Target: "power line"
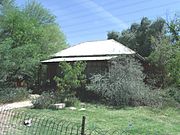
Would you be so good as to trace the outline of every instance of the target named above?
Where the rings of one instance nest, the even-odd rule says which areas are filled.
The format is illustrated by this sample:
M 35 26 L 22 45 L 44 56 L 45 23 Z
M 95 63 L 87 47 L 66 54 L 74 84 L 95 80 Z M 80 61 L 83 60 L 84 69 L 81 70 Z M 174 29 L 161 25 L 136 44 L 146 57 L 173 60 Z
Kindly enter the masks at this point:
M 77 5 L 78 5 L 79 6 L 74 6 L 76 5 L 74 4 L 72 4 L 61 8 L 61 10 L 66 10 L 73 7 L 77 7 L 80 6 L 78 4 L 86 3 L 90 3 L 89 2 L 88 0 L 84 0 L 84 2 L 82 2 L 82 1 L 77 3 L 76 1 L 76 4 Z M 117 0 L 112 0 L 108 2 L 106 2 L 100 5 L 102 6 L 109 5 L 107 4 L 112 3 L 116 1 L 117 3 Z M 58 8 L 54 10 L 52 11 L 54 11 L 58 9 L 60 8 Z M 79 10 L 78 9 L 78 11 L 79 11 Z
M 88 25 L 91 27 L 81 28 L 77 30 L 80 31 L 81 31 L 89 29 L 96 28 L 100 29 L 102 27 L 109 26 L 113 24 L 107 23 L 105 24 L 101 24 L 100 26 L 96 26 Z M 144 17 L 140 17 L 140 18 L 126 21 L 122 21 L 125 23 L 135 23 L 133 22 L 138 21 L 142 19 Z M 163 13 L 161 14 L 160 14 L 157 16 L 155 17 L 159 17 L 159 18 L 167 14 Z M 76 32 L 76 30 L 72 30 L 68 31 L 65 31 L 69 33 Z M 117 28 L 121 28 L 119 26 L 115 26 Z M 154 15 L 152 16 L 147 16 L 150 17 L 154 17 Z
M 80 37 L 81 36 L 82 38 L 82 35 L 90 36 L 93 35 L 102 34 L 106 34 L 107 36 L 107 32 L 112 30 L 113 28 L 112 26 L 111 29 L 107 30 L 104 30 L 100 31 L 100 29 L 96 29 L 96 31 L 86 31 L 88 30 L 84 31 L 80 30 L 76 31 L 76 33 L 69 35 L 68 36 L 72 38 Z M 133 23 L 134 23 L 141 20 L 143 18 L 141 18 L 134 20 Z M 118 27 L 114 27 L 115 29 Z M 161 14 L 162 15 L 158 15 L 161 16 L 163 15 Z M 156 16 L 155 16 L 156 18 L 158 17 Z M 163 14 L 164 15 L 165 17 L 165 14 Z M 152 17 L 154 17 L 153 15 Z M 81 33 L 78 33 L 79 32 Z
M 160 8 L 164 7 L 168 5 L 173 5 L 178 3 L 171 3 L 173 2 L 165 4 L 159 6 L 149 7 L 150 8 L 145 8 L 130 12 L 124 14 L 120 14 L 117 16 L 115 17 L 120 17 L 133 14 L 143 11 L 151 10 L 156 8 Z M 65 27 L 70 27 L 79 26 L 83 24 L 88 24 L 93 21 L 94 21 L 91 17 L 90 19 L 88 19 L 84 21 L 83 21 L 80 23 L 76 23 L 68 25 L 62 26 Z M 107 17 L 102 17 L 97 20 L 96 21 L 101 20 L 102 21 L 107 19 Z M 179 0 L 178 2 L 180 2 Z
M 142 1 L 135 2 L 133 3 L 120 6 L 117 7 L 117 4 L 112 4 L 108 7 L 111 7 L 107 9 L 109 10 L 113 10 L 114 11 L 125 8 L 129 7 L 143 3 L 144 4 L 145 3 L 147 3 L 153 0 L 147 0 L 149 1 L 145 0 L 140 0 Z M 86 12 L 81 13 L 83 14 L 79 14 L 73 17 L 71 17 L 71 19 L 75 19 L 88 16 L 90 14 Z M 60 19 L 65 20 L 69 20 L 65 18 L 69 17 L 66 15 L 61 16 L 62 18 Z M 105 11 L 99 10 L 101 11 L 96 11 L 95 14 L 99 13 L 103 13 Z M 78 12 L 76 11 L 82 11 L 78 9 L 78 10 L 73 11 L 76 12 L 74 11 Z
M 66 32 L 64 30 L 64 34 L 65 32 L 70 39 L 71 38 L 76 38 L 83 37 L 83 35 L 86 35 L 86 38 L 88 36 L 100 34 L 106 34 L 107 36 L 107 32 L 113 30 L 113 29 L 117 29 L 119 27 L 112 27 L 108 29 L 110 30 L 105 29 L 107 30 L 102 30 L 101 32 L 100 28 L 103 28 L 102 24 L 99 28 L 98 26 L 98 29 L 94 29 L 97 31 L 88 31 L 84 29 L 85 30 L 81 30 L 77 29 L 79 30 L 66 31 Z M 143 18 L 141 16 L 141 18 L 133 20 L 125 21 L 126 23 L 129 22 L 136 23 L 134 22 L 139 21 Z M 165 16 L 166 15 L 164 12 L 164 14 L 153 16 L 148 16 L 148 18 L 151 17 L 156 17 L 157 19 L 159 15 L 160 16 L 162 17 L 164 15 Z M 92 29 L 93 29 L 97 27 L 92 27 Z M 72 34 L 67 34 L 68 33 L 74 33 Z M 151 18 L 149 19 L 153 20 Z

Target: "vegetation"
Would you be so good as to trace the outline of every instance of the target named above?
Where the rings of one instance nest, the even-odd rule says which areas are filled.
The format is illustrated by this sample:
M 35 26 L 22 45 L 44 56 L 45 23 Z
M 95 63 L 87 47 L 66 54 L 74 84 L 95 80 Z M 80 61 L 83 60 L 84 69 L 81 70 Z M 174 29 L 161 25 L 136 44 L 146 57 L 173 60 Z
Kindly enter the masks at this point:
M 155 89 L 161 93 L 162 93 L 163 97 L 167 97 L 171 96 L 174 100 L 179 102 L 176 97 L 175 95 L 179 95 L 180 80 L 180 68 L 179 70 L 180 64 L 180 27 L 180 23 L 179 14 L 175 14 L 174 19 L 168 20 L 166 21 L 162 19 L 158 19 L 153 22 L 151 21 L 147 18 L 143 18 L 140 23 L 141 24 L 132 24 L 130 28 L 121 32 L 117 32 L 113 31 L 108 33 L 108 39 L 114 39 L 117 41 L 122 43 L 130 48 L 134 50 L 141 55 L 146 57 L 146 61 L 149 68 L 144 70 L 146 74 L 146 82 L 150 87 L 151 88 Z
M 113 31 L 108 33 L 108 39 L 113 39 L 125 45 L 135 51 L 139 54 L 144 57 L 148 57 L 154 49 L 154 47 L 151 40 L 152 37 L 156 39 L 158 39 L 163 36 L 164 36 L 165 32 L 165 28 L 164 30 L 165 24 L 165 20 L 161 18 L 158 19 L 154 21 L 149 20 L 147 17 L 143 17 L 140 23 L 141 24 L 135 23 L 134 23 L 127 29 L 120 32 Z
M 86 125 L 87 123 L 86 128 L 93 129 L 100 128 L 103 130 L 115 130 L 119 129 L 121 132 L 125 131 L 130 134 L 158 134 L 163 135 L 167 134 L 172 135 L 178 134 L 180 133 L 179 124 L 180 121 L 179 116 L 180 112 L 179 109 L 171 108 L 161 109 L 145 107 L 132 107 L 134 108 L 129 107 L 125 108 L 117 109 L 110 108 L 98 105 L 91 105 L 87 104 L 86 107 L 87 111 L 79 111 L 78 109 L 73 111 L 68 109 L 66 109 L 55 111 L 43 109 L 44 110 L 28 109 L 21 109 L 21 111 L 25 111 L 25 112 L 33 114 L 37 114 L 40 116 L 53 117 L 56 119 L 62 119 L 67 120 L 73 122 L 81 122 L 82 116 L 86 116 L 87 120 Z
M 105 98 L 107 104 L 109 104 L 119 106 L 127 106 L 148 105 L 153 105 L 157 103 L 156 98 L 160 95 L 155 91 L 152 92 L 145 84 L 144 81 L 144 77 L 145 77 L 142 71 L 143 70 L 140 64 L 133 57 L 129 56 L 122 56 L 118 58 L 111 62 L 111 66 L 108 72 L 103 75 L 97 74 L 99 75 L 94 75 L 91 79 L 90 86 L 89 84 L 88 89 L 95 92 L 99 94 L 104 98 Z
M 56 102 L 56 100 L 54 94 L 50 92 L 43 92 L 40 97 L 34 99 L 32 102 L 34 108 L 39 109 L 50 108 L 50 106 Z
M 50 13 L 50 12 L 35 1 L 29 2 L 23 7 L 25 8 L 20 8 L 15 5 L 13 1 L 3 0 L 1 3 L 0 14 L 1 12 L 0 19 L 0 64 L 1 62 L 0 71 L 0 81 L 6 82 L 10 82 L 25 81 L 28 86 L 36 84 L 38 76 L 38 71 L 40 63 L 40 60 L 47 58 L 51 54 L 58 50 L 60 50 L 66 46 L 65 38 L 59 27 L 55 22 L 55 16 Z
M 59 103 L 63 102 L 66 103 L 66 106 L 76 106 L 78 105 L 80 101 L 76 98 L 76 94 L 75 89 L 79 88 L 81 86 L 85 83 L 85 77 L 84 73 L 85 67 L 85 63 L 81 62 L 76 62 L 71 65 L 70 63 L 65 62 L 61 62 L 59 65 L 60 71 L 56 77 L 53 79 L 56 81 L 57 85 L 57 90 L 55 91 L 48 92 L 44 92 L 40 97 L 36 99 L 32 102 L 35 108 L 39 108 L 39 109 L 52 107 L 51 106 L 52 104 Z
M 170 43 L 169 38 L 164 38 L 160 40 L 162 41 L 157 42 L 156 40 L 154 43 L 156 47 L 154 52 L 152 52 L 150 56 L 148 58 L 152 64 L 153 64 L 161 70 L 161 72 L 158 76 L 158 73 L 156 77 L 157 78 L 161 76 L 162 79 L 161 84 L 162 87 L 165 87 L 169 85 L 174 84 L 178 86 L 180 83 L 179 77 L 180 75 L 180 71 L 179 66 L 180 68 L 180 61 L 179 63 L 180 57 L 180 42 L 178 42 L 174 44 Z
M 15 102 L 25 100 L 28 98 L 29 94 L 29 93 L 26 88 L 7 88 L 7 86 L 4 90 L 4 88 L 0 88 L 0 104 L 5 103 Z
M 54 78 L 57 84 L 57 94 L 61 101 L 63 102 L 67 100 L 69 98 L 75 97 L 76 93 L 75 94 L 75 89 L 76 89 L 82 86 L 85 82 L 85 75 L 84 73 L 86 65 L 82 62 L 78 62 L 72 63 L 72 65 L 66 62 L 61 62 L 59 66 L 60 70 L 59 68 L 60 73 L 57 74 L 59 75 Z
M 79 87 L 85 86 L 86 78 L 84 74 L 86 64 L 82 62 L 77 62 L 71 63 L 61 62 L 59 66 L 59 73 L 54 79 L 57 85 L 57 90 L 53 91 L 43 92 L 41 96 L 32 101 L 35 109 L 20 109 L 29 113 L 37 113 L 41 115 L 69 120 L 76 122 L 80 121 L 83 115 L 87 116 L 88 121 L 87 128 L 93 129 L 97 128 L 108 129 L 119 129 L 128 133 L 135 134 L 149 134 L 152 130 L 154 134 L 180 134 L 179 123 L 180 123 L 179 112 L 179 108 L 158 108 L 148 107 L 146 106 L 162 105 L 178 107 L 180 103 L 180 26 L 180 18 L 177 13 L 173 20 L 167 21 L 161 18 L 152 21 L 145 17 L 138 23 L 134 23 L 127 29 L 121 32 L 114 31 L 108 32 L 108 39 L 113 39 L 121 43 L 134 50 L 139 54 L 143 56 L 147 65 L 152 72 L 146 74 L 145 70 L 134 57 L 126 56 L 119 57 L 112 61 L 108 72 L 94 75 L 90 80 L 90 84 L 87 85 L 88 90 L 92 91 L 100 95 L 102 101 L 109 106 L 91 105 L 86 105 L 86 110 L 79 110 L 71 111 L 67 109 L 56 111 L 48 110 L 52 104 L 62 102 L 66 103 L 66 106 L 79 106 L 80 102 L 76 97 L 76 93 Z M 34 1 L 29 2 L 22 8 L 18 7 L 13 0 L 1 0 L 0 3 L 0 103 L 14 102 L 26 99 L 29 93 L 28 88 L 35 86 L 38 82 L 39 69 L 41 66 L 40 61 L 47 58 L 53 53 L 66 47 L 67 46 L 65 37 L 55 20 L 55 16 L 52 14 L 40 4 Z M 26 88 L 18 88 L 19 84 L 24 84 Z M 147 82 L 147 78 L 151 80 L 154 83 Z

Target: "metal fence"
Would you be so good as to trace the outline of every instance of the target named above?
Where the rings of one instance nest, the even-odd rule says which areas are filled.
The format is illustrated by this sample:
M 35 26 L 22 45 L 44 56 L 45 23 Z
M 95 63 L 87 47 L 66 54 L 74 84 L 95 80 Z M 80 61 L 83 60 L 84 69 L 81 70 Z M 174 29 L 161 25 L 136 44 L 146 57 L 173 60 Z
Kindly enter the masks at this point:
M 2 110 L 4 111 L 0 111 L 0 135 L 79 135 L 83 134 L 82 131 L 82 125 L 78 123 L 75 123 L 63 120 L 56 120 L 58 119 L 43 116 L 30 114 L 23 112 L 18 112 L 10 110 Z
M 18 111 L 12 110 L 0 110 L 0 135 L 130 135 L 131 133 L 127 129 L 122 131 L 116 130 L 118 131 L 107 131 L 100 129 L 96 128 L 94 129 L 90 129 L 86 128 L 86 119 L 83 115 L 81 123 L 75 123 L 64 120 L 57 119 L 49 117 L 42 116 L 37 114 L 30 114 L 27 112 Z M 148 135 L 158 135 L 158 132 L 150 133 L 149 131 Z

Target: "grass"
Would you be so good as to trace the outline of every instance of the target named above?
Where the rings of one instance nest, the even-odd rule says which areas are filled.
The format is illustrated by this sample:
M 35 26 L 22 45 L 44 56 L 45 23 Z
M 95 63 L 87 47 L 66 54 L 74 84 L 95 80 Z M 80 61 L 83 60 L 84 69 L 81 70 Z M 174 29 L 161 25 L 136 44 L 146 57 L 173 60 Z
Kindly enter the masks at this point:
M 66 109 L 60 110 L 53 110 L 45 109 L 41 110 L 37 109 L 22 109 L 19 111 L 24 111 L 33 114 L 37 114 L 42 116 L 53 117 L 60 120 L 62 119 L 74 122 L 76 122 L 80 123 L 82 118 L 82 116 L 86 116 L 86 121 L 87 121 L 86 125 L 88 129 L 100 128 L 105 130 L 109 130 L 109 129 L 113 130 L 118 129 L 122 131 L 125 130 L 129 130 L 128 133 L 135 134 L 146 134 L 152 132 L 155 134 L 166 135 L 180 135 L 180 110 L 178 109 L 172 108 L 160 109 L 154 108 L 154 109 L 147 107 L 139 107 L 129 108 L 131 107 L 120 109 L 114 109 L 103 106 L 95 105 L 87 105 L 85 111 L 73 110 Z

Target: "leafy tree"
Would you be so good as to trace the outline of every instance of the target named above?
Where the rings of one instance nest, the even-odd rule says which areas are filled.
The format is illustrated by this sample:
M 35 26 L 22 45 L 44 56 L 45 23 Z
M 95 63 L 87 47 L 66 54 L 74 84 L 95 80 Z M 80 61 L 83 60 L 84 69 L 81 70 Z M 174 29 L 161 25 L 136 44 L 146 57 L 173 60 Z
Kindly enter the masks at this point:
M 132 105 L 130 106 L 139 105 L 146 105 L 150 103 L 151 102 L 152 103 L 155 98 L 153 99 L 149 89 L 145 84 L 143 80 L 144 80 L 144 74 L 143 74 L 141 65 L 132 57 L 128 56 L 123 56 L 111 62 L 111 66 L 108 72 L 103 75 L 98 74 L 93 76 L 91 79 L 91 83 L 87 86 L 88 89 L 95 92 L 105 98 L 106 103 L 113 105 L 119 106 L 123 106 Z
M 60 50 L 66 46 L 66 43 L 64 35 L 59 28 L 59 27 L 55 22 L 55 17 L 49 13 L 49 11 L 41 6 L 40 4 L 33 2 L 28 4 L 22 9 L 14 5 L 9 5 L 5 6 L 1 9 L 0 24 L 0 64 L 1 62 L 0 71 L 0 80 L 5 81 L 12 82 L 18 80 L 25 80 L 29 84 L 34 84 L 37 79 L 37 74 L 40 62 L 40 60 L 47 58 L 50 55 L 58 50 Z M 29 10 L 34 6 L 33 10 Z M 41 16 L 42 18 L 38 17 Z
M 84 75 L 85 67 L 86 67 L 85 63 L 81 62 L 76 62 L 72 64 L 72 65 L 66 62 L 61 62 L 59 66 L 59 71 L 60 71 L 56 77 L 54 78 L 57 84 L 57 93 L 59 97 L 62 101 L 63 102 L 67 99 L 73 97 L 75 97 L 75 89 L 80 87 L 81 85 L 85 83 L 85 73 Z
M 151 53 L 151 54 L 148 59 L 149 59 L 151 63 L 156 65 L 161 70 L 161 74 L 157 74 L 157 75 L 159 79 L 160 75 L 163 80 L 162 81 L 162 86 L 165 87 L 169 85 L 170 84 L 175 84 L 180 85 L 180 78 L 179 80 L 180 72 L 180 68 L 179 70 L 180 64 L 180 45 L 178 41 L 176 44 L 172 44 L 169 38 L 163 38 L 160 42 L 154 41 L 156 48 L 155 46 L 155 51 Z
M 154 64 L 161 69 L 161 73 L 163 76 L 163 80 L 162 86 L 167 86 L 171 84 L 175 84 L 178 86 L 180 86 L 180 77 L 179 79 L 180 73 L 180 68 L 179 70 L 180 64 L 180 43 L 179 39 L 180 35 L 180 25 L 178 15 L 175 15 L 174 19 L 169 22 L 167 22 L 167 30 L 169 33 L 164 37 L 159 40 L 153 39 L 152 42 L 154 44 L 155 48 L 154 53 L 153 51 L 149 57 L 150 62 Z
M 113 31 L 108 33 L 108 39 L 113 39 L 125 45 L 133 50 L 134 50 L 141 55 L 145 57 L 149 56 L 152 51 L 154 50 L 154 46 L 152 46 L 151 38 L 153 37 L 157 39 L 158 39 L 163 36 L 164 36 L 165 33 L 164 28 L 165 22 L 162 18 L 156 19 L 158 20 L 151 22 L 148 18 L 144 17 L 141 21 L 140 24 L 136 23 L 133 23 L 130 28 L 121 32 L 115 32 Z
M 169 22 L 167 21 L 166 25 L 167 23 L 169 33 L 171 33 L 173 43 L 174 42 L 178 41 L 177 42 L 180 40 L 180 14 L 175 14 L 174 19 L 173 19 Z

